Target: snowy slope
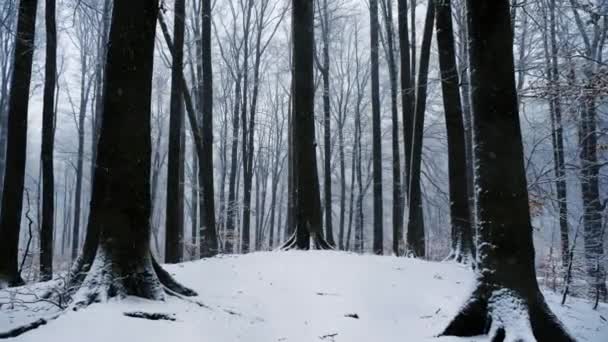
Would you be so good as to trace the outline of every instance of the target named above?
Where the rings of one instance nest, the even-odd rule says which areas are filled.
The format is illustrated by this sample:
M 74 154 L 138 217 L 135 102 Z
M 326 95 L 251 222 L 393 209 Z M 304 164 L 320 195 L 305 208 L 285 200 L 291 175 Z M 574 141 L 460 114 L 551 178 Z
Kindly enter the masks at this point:
M 225 256 L 166 267 L 183 283 L 198 291 L 199 296 L 188 302 L 171 296 L 165 303 L 152 302 L 134 298 L 91 306 L 77 312 L 68 312 L 46 325 L 18 337 L 14 341 L 108 342 L 135 341 L 157 342 L 175 341 L 186 342 L 193 341 L 230 342 L 234 341 L 259 342 L 281 341 L 290 342 L 334 341 L 348 342 L 431 341 L 480 341 L 484 339 L 435 338 L 465 299 L 473 284 L 473 274 L 461 265 L 428 262 L 410 259 L 330 252 L 311 251 L 307 252 L 292 252 L 256 253 L 243 256 Z M 587 301 L 569 299 L 567 307 L 560 307 L 557 296 L 547 293 L 552 308 L 579 341 L 606 342 L 608 337 L 608 305 L 594 312 Z M 0 332 L 41 317 L 47 317 L 57 310 L 46 304 L 37 304 L 35 313 L 30 306 L 15 306 L 13 310 L 5 305 L 0 311 Z M 156 321 L 127 317 L 122 313 L 133 311 L 156 312 L 174 315 L 175 321 L 160 320 Z M 8 294 L 0 291 L 0 302 L 6 302 Z

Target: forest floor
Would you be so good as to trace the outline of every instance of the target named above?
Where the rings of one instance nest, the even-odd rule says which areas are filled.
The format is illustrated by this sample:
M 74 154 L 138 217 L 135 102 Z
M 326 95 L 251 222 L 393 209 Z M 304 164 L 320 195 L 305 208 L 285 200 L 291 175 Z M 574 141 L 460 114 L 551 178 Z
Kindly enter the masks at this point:
M 474 283 L 473 272 L 458 264 L 431 262 L 402 258 L 315 251 L 305 251 L 256 253 L 240 256 L 228 255 L 165 267 L 182 283 L 196 290 L 199 296 L 187 301 L 169 296 L 166 302 L 155 302 L 133 298 L 92 305 L 78 311 L 68 310 L 57 319 L 18 337 L 13 341 L 32 342 L 120 342 L 125 341 L 165 342 L 170 341 L 195 342 L 271 342 L 278 341 L 291 342 L 338 341 L 342 342 L 439 341 L 482 341 L 484 338 L 436 338 L 466 298 Z M 588 301 L 569 298 L 565 306 L 559 305 L 559 296 L 547 291 L 545 294 L 552 309 L 578 341 L 608 342 L 608 305 L 602 305 L 595 312 Z M 38 302 L 29 293 L 36 293 L 36 288 L 22 287 L 15 296 L 6 291 L 0 291 L 0 304 L 12 300 L 15 305 L 4 304 L 0 309 L 0 333 L 35 320 L 55 315 L 60 310 L 49 303 Z M 173 320 L 152 320 L 129 317 L 123 313 L 163 313 Z M 32 305 L 19 300 L 37 302 Z

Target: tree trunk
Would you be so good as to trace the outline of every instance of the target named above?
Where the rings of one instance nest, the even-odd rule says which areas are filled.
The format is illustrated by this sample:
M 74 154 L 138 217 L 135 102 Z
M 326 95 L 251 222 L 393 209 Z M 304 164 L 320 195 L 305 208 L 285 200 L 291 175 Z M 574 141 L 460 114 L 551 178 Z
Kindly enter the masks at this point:
M 373 230 L 374 234 L 373 241 L 373 253 L 383 255 L 383 205 L 382 182 L 382 162 L 381 139 L 380 103 L 379 84 L 378 49 L 378 34 L 379 29 L 378 14 L 378 0 L 370 0 L 370 42 L 371 46 L 370 50 L 371 58 L 371 91 L 372 113 L 372 147 L 373 169 L 373 197 L 374 223 Z
M 45 79 L 43 102 L 43 120 L 41 152 L 41 159 L 43 179 L 43 195 L 42 222 L 40 236 L 40 269 L 42 281 L 51 280 L 53 272 L 53 241 L 54 219 L 54 168 L 53 164 L 55 115 L 54 110 L 54 100 L 56 81 L 56 53 L 57 39 L 55 17 L 55 0 L 46 0 L 45 12 L 46 42 Z
M 403 241 L 403 219 L 401 174 L 399 146 L 399 128 L 397 95 L 397 83 L 398 71 L 395 56 L 395 50 L 393 40 L 394 33 L 393 29 L 392 0 L 383 0 L 383 9 L 385 20 L 388 50 L 388 64 L 391 92 L 391 108 L 392 130 L 392 151 L 393 191 L 393 210 L 392 214 L 393 226 L 393 251 L 394 255 L 400 255 L 400 247 Z
M 410 171 L 410 176 L 408 189 L 409 193 L 408 198 L 409 207 L 407 241 L 407 252 L 417 257 L 425 257 L 425 237 L 421 187 L 421 166 L 423 137 L 427 95 L 427 88 L 428 72 L 430 56 L 430 47 L 432 38 L 435 7 L 432 1 L 430 0 L 427 7 L 421 50 L 419 71 L 415 110 L 415 115 L 412 127 L 413 131 L 412 136 Z
M 7 128 L 6 160 L 5 167 L 2 202 L 0 213 L 0 258 L 0 288 L 22 285 L 23 281 L 17 267 L 19 237 L 22 208 L 26 158 L 28 112 L 28 104 L 34 45 L 37 0 L 21 0 L 19 4 L 16 39 L 14 51 L 14 65 L 10 88 Z
M 235 253 L 234 246 L 238 240 L 236 240 L 235 227 L 236 216 L 238 211 L 238 207 L 236 199 L 236 177 L 238 170 L 237 164 L 238 150 L 239 115 L 241 84 L 241 76 L 238 71 L 235 82 L 235 98 L 232 132 L 231 157 L 231 163 L 229 177 L 229 182 L 226 229 L 225 244 L 225 253 Z
M 333 234 L 332 217 L 331 161 L 331 134 L 330 101 L 330 71 L 329 48 L 329 14 L 327 0 L 323 0 L 322 7 L 321 22 L 323 47 L 322 48 L 322 64 L 321 71 L 323 82 L 323 116 L 324 138 L 324 203 L 325 231 L 327 242 L 333 246 L 335 245 Z
M 243 42 L 244 46 L 243 75 L 243 88 L 242 97 L 243 95 L 241 114 L 242 126 L 242 141 L 243 175 L 243 199 L 241 249 L 241 253 L 248 253 L 250 248 L 250 230 L 251 198 L 252 178 L 249 172 L 250 168 L 249 161 L 254 159 L 249 155 L 254 152 L 248 150 L 249 144 L 248 135 L 252 133 L 249 131 L 247 117 L 249 86 L 248 80 L 249 70 L 249 39 L 252 8 L 253 8 L 253 0 L 247 0 L 245 3 L 246 8 L 244 32 Z
M 296 248 L 306 250 L 310 248 L 310 237 L 314 239 L 316 248 L 328 249 L 332 247 L 323 239 L 320 196 L 315 147 L 314 104 L 314 32 L 313 28 L 314 22 L 313 0 L 292 0 L 293 50 L 293 135 L 292 140 L 293 144 L 294 162 L 293 169 L 294 173 L 295 201 L 295 234 L 284 244 L 283 249 Z
M 213 152 L 213 92 L 211 42 L 211 0 L 202 0 L 202 70 L 203 74 L 202 95 L 202 159 L 199 155 L 199 169 L 204 176 L 201 180 L 204 200 L 204 220 L 201 226 L 201 257 L 209 257 L 218 254 L 218 245 L 215 215 L 214 196 Z
M 181 141 L 183 121 L 183 99 L 181 85 L 181 79 L 183 71 L 183 54 L 185 26 L 184 22 L 185 14 L 185 0 L 176 0 L 174 6 L 174 29 L 172 63 L 171 90 L 169 122 L 167 177 L 165 236 L 165 263 L 177 263 L 183 260 L 183 212 L 182 207 L 183 199 L 180 195 L 180 183 L 182 146 Z
M 150 251 L 150 216 L 151 212 L 150 189 L 151 144 L 150 107 L 155 29 L 158 10 L 158 1 L 140 0 L 115 0 L 114 6 L 106 71 L 107 79 L 105 87 L 107 95 L 104 100 L 104 118 L 101 127 L 89 220 L 89 231 L 100 231 L 99 243 L 96 249 L 94 261 L 76 297 L 76 307 L 98 301 L 104 301 L 112 297 L 136 296 L 158 300 L 164 299 L 163 286 L 184 295 L 191 295 L 195 293 L 179 285 L 154 260 Z M 88 247 L 85 241 L 85 254 L 91 252 Z
M 513 54 L 512 49 L 513 39 L 510 23 L 508 0 L 500 0 L 481 3 L 473 0 L 467 0 L 468 15 L 472 98 L 474 121 L 475 158 L 477 162 L 475 183 L 477 190 L 476 213 L 479 232 L 478 254 L 479 258 L 478 283 L 471 297 L 447 328 L 442 335 L 471 336 L 490 333 L 492 341 L 536 340 L 541 341 L 574 341 L 564 330 L 555 316 L 551 313 L 537 284 L 534 261 L 534 253 L 522 143 L 515 86 Z
M 469 200 L 466 169 L 466 147 L 462 108 L 459 91 L 459 80 L 455 54 L 451 4 L 451 0 L 435 0 L 436 12 L 436 27 L 443 100 L 448 140 L 449 191 L 452 239 L 452 249 L 449 257 L 457 262 L 470 263 L 474 262 L 474 250 L 470 214 L 468 204 Z

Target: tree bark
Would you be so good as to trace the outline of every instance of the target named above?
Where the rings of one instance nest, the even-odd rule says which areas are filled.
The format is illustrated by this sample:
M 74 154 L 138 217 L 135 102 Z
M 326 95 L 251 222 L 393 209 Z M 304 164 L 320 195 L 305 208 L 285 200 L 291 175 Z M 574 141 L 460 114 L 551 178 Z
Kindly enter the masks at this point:
M 185 0 L 176 0 L 174 6 L 174 29 L 172 63 L 171 90 L 169 122 L 167 177 L 165 236 L 165 263 L 177 263 L 183 260 L 183 212 L 182 207 L 183 199 L 180 195 L 180 176 L 182 147 L 181 140 L 183 121 L 183 99 L 181 85 L 181 79 L 183 71 L 183 63 L 185 4 Z
M 435 0 L 436 12 L 436 27 L 442 90 L 448 142 L 449 191 L 452 241 L 452 249 L 449 257 L 457 262 L 474 263 L 474 249 L 470 215 L 468 204 L 469 199 L 466 168 L 466 147 L 462 108 L 459 91 L 459 80 L 455 54 L 451 4 L 451 0 Z
M 57 38 L 55 14 L 55 0 L 46 0 L 45 13 L 46 39 L 45 79 L 43 101 L 43 121 L 41 151 L 41 159 L 43 180 L 43 195 L 42 222 L 40 236 L 40 269 L 42 281 L 51 280 L 53 272 L 53 242 L 54 220 L 54 167 L 53 163 L 55 114 L 54 109 L 54 101 L 56 82 L 56 56 Z
M 513 38 L 510 23 L 508 0 L 485 2 L 467 0 L 468 16 L 475 154 L 477 164 L 475 181 L 477 192 L 476 210 L 479 233 L 477 286 L 468 301 L 442 334 L 444 335 L 467 336 L 489 334 L 492 341 L 514 340 L 563 341 L 575 341 L 565 331 L 555 316 L 551 313 L 537 284 L 534 261 L 534 253 L 522 143 L 515 86 L 513 54 L 512 50 Z
M 75 298 L 77 306 L 87 305 L 93 302 L 131 295 L 157 300 L 164 299 L 163 287 L 185 295 L 191 295 L 195 293 L 179 285 L 156 262 L 150 253 L 150 216 L 151 212 L 150 189 L 151 143 L 150 108 L 155 30 L 159 2 L 146 0 L 115 0 L 114 5 L 106 70 L 106 96 L 104 100 L 104 119 L 101 126 L 90 213 L 88 232 L 100 231 L 99 240 L 93 263 Z M 84 253 L 91 253 L 87 249 L 86 241 Z
M 380 100 L 378 56 L 378 33 L 379 29 L 378 14 L 378 0 L 370 0 L 370 42 L 371 46 L 370 50 L 371 58 L 371 90 L 372 112 L 372 148 L 373 170 L 373 204 L 374 218 L 373 253 L 383 255 L 383 205 L 382 182 L 382 162 L 381 139 Z
M 433 25 L 435 13 L 435 7 L 431 1 L 429 1 L 425 21 L 421 50 L 419 71 L 415 109 L 415 115 L 412 126 L 413 131 L 412 136 L 410 171 L 408 202 L 409 204 L 407 242 L 407 252 L 417 257 L 425 257 L 425 240 L 424 221 L 422 204 L 421 183 L 421 166 L 423 137 L 427 95 L 427 88 L 428 72 L 430 56 L 430 48 L 433 30 Z
M 34 45 L 37 0 L 21 0 L 19 4 L 16 39 L 14 51 L 14 64 L 10 90 L 8 110 L 6 156 L 6 160 L 11 162 L 5 164 L 2 203 L 0 214 L 0 259 L 0 288 L 22 285 L 23 281 L 17 267 L 19 237 L 22 209 L 26 156 L 29 90 L 30 86 Z
M 283 249 L 296 248 L 306 250 L 310 248 L 310 237 L 314 239 L 316 248 L 328 249 L 332 247 L 323 239 L 322 228 L 321 209 L 319 185 L 315 147 L 314 106 L 314 32 L 313 28 L 314 22 L 313 0 L 292 0 L 293 58 L 293 134 L 294 172 L 295 202 L 295 234 L 284 244 Z
M 201 226 L 201 244 L 200 249 L 201 253 L 201 257 L 209 257 L 218 254 L 218 245 L 215 214 L 213 159 L 213 91 L 211 41 L 211 0 L 202 0 L 202 69 L 203 76 L 202 93 L 202 156 L 199 156 L 199 168 L 200 172 L 204 177 L 200 179 L 204 198 L 204 220 Z

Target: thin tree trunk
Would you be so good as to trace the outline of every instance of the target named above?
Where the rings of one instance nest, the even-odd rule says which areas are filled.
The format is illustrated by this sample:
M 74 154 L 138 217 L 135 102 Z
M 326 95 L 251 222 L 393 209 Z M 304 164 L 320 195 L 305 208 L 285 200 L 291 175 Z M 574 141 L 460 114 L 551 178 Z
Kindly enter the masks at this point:
M 41 152 L 41 159 L 43 179 L 43 195 L 42 222 L 40 236 L 40 272 L 42 281 L 51 280 L 53 272 L 53 242 L 54 220 L 54 209 L 55 204 L 54 199 L 54 167 L 53 163 L 54 141 L 54 125 L 55 121 L 54 104 L 54 100 L 56 83 L 56 55 L 57 39 L 55 13 L 55 0 L 46 0 L 45 12 L 46 42 L 45 81 L 43 103 L 43 122 Z
M 370 0 L 370 42 L 371 46 L 370 50 L 371 58 L 371 91 L 372 113 L 372 148 L 373 170 L 373 201 L 374 221 L 373 230 L 374 234 L 373 243 L 373 253 L 383 255 L 383 210 L 382 175 L 381 127 L 380 114 L 380 107 L 378 53 L 378 33 L 379 29 L 378 14 L 378 0 Z
M 388 54 L 388 64 L 391 92 L 391 109 L 392 131 L 392 160 L 393 182 L 393 204 L 392 208 L 393 234 L 393 253 L 400 256 L 400 246 L 403 240 L 403 225 L 402 194 L 400 158 L 399 147 L 399 128 L 397 94 L 397 83 L 398 71 L 395 56 L 394 38 L 392 8 L 392 0 L 383 0 L 383 9 L 385 20 Z
M 327 242 L 333 246 L 335 243 L 333 235 L 332 216 L 331 162 L 331 135 L 330 102 L 330 71 L 329 48 L 329 13 L 327 0 L 323 0 L 322 5 L 321 24 L 322 32 L 322 66 L 320 67 L 323 81 L 323 116 L 324 138 L 324 203 L 325 231 Z

